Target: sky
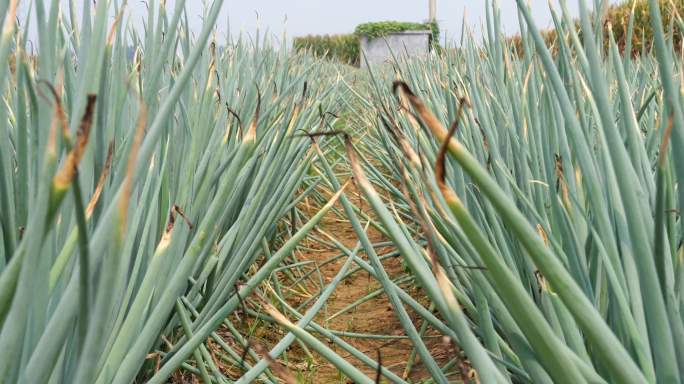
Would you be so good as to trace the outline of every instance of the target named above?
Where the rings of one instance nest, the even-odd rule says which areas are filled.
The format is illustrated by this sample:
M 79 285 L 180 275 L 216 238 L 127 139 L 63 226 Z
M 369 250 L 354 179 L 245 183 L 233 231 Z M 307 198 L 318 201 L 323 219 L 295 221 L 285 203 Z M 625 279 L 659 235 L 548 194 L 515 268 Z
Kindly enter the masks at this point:
M 253 33 L 257 21 L 255 11 L 259 13 L 261 26 L 267 26 L 279 36 L 283 30 L 283 21 L 287 15 L 287 33 L 291 36 L 298 36 L 310 34 L 331 34 L 352 32 L 357 24 L 372 21 L 392 20 L 407 21 L 423 21 L 428 19 L 428 0 L 266 0 L 234 1 L 228 0 L 225 9 L 230 16 L 232 33 L 242 30 Z M 464 13 L 469 24 L 477 31 L 485 18 L 485 0 L 437 0 L 437 19 L 444 34 L 450 38 L 460 38 L 461 27 Z M 507 34 L 515 34 L 518 29 L 516 0 L 499 0 L 503 24 Z M 533 15 L 539 26 L 547 27 L 552 25 L 548 0 L 530 0 Z M 578 0 L 566 0 L 573 14 L 578 15 Z M 550 1 L 557 5 L 559 0 Z M 593 0 L 586 0 L 590 5 Z
M 285 30 L 289 38 L 311 34 L 336 34 L 353 32 L 356 25 L 364 22 L 390 20 L 421 22 L 428 18 L 428 0 L 225 0 L 217 28 L 220 35 L 225 36 L 229 30 L 234 35 L 243 32 L 253 36 L 258 26 L 261 31 L 269 30 L 270 34 L 280 38 Z M 437 0 L 437 18 L 442 31 L 442 39 L 459 39 L 464 13 L 468 23 L 477 35 L 485 17 L 485 0 Z M 498 0 L 505 32 L 510 35 L 515 34 L 518 30 L 516 0 Z M 549 9 L 549 1 L 557 7 L 559 0 L 526 0 L 531 4 L 533 15 L 539 27 L 548 27 L 552 24 Z M 186 0 L 186 5 L 193 31 L 199 31 L 201 27 L 201 15 L 205 0 Z M 128 0 L 128 13 L 139 26 L 146 9 L 142 0 Z M 573 15 L 578 15 L 578 0 L 566 0 Z M 176 0 L 167 0 L 167 9 L 172 10 Z M 28 5 L 20 9 L 20 17 L 25 17 Z M 590 5 L 594 0 L 584 0 Z M 154 3 L 160 0 L 147 0 Z M 65 6 L 68 1 L 62 0 Z

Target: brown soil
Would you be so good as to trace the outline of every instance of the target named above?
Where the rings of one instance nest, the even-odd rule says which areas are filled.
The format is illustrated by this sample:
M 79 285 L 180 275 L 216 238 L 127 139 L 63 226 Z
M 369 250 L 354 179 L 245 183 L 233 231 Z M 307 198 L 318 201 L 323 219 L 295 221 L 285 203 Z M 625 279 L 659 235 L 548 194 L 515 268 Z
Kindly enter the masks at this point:
M 316 316 L 315 321 L 331 330 L 402 337 L 393 339 L 370 339 L 343 337 L 344 340 L 377 361 L 378 352 L 380 353 L 382 365 L 403 378 L 412 344 L 406 337 L 403 329 L 386 295 L 383 293 L 347 312 L 327 321 L 327 317 L 382 287 L 377 280 L 365 271 L 360 271 L 340 282 L 323 310 Z M 302 364 L 306 355 L 299 345 L 292 348 L 290 359 L 290 369 L 299 369 L 306 383 L 351 383 L 331 364 L 313 352 L 316 362 L 315 368 L 302 372 Z M 310 260 L 324 266 L 319 268 L 324 282 L 328 283 L 335 277 L 346 260 L 346 257 L 338 258 L 335 262 L 324 263 L 340 253 L 338 249 L 313 241 L 307 241 L 303 244 L 310 249 L 296 254 L 299 261 Z M 346 217 L 341 217 L 331 210 L 319 225 L 322 230 L 333 236 L 347 248 L 353 249 L 359 240 Z M 428 326 L 426 335 L 430 337 L 427 343 L 438 362 L 445 363 L 456 353 Z M 328 341 L 328 346 L 370 377 L 375 378 L 374 370 L 352 356 L 343 349 Z M 400 257 L 391 257 L 383 261 L 384 269 L 393 280 L 406 275 Z M 416 383 L 430 377 L 417 356 L 408 379 Z M 368 236 L 373 244 L 388 240 L 375 227 L 369 226 Z M 364 208 L 365 212 L 371 214 L 367 205 L 359 203 L 359 197 L 351 187 L 349 196 L 356 205 Z M 423 297 L 410 281 L 403 288 L 416 298 Z M 312 278 L 307 284 L 313 293 L 318 291 L 317 278 Z M 391 246 L 376 249 L 377 255 L 384 255 L 394 250 Z M 418 330 L 422 320 L 409 310 L 409 313 Z M 290 301 L 294 304 L 302 301 L 302 297 L 293 297 Z M 368 262 L 366 254 L 362 251 L 358 254 Z M 343 212 L 342 207 L 338 204 L 339 212 Z M 426 300 L 419 300 L 426 306 Z M 317 237 L 324 237 L 317 233 Z
M 376 339 L 341 337 L 347 342 L 377 362 L 379 351 L 383 366 L 409 382 L 418 383 L 431 377 L 417 355 L 410 375 L 405 376 L 405 370 L 412 347 L 386 295 L 383 293 L 349 311 L 329 320 L 329 316 L 357 300 L 381 288 L 381 284 L 364 270 L 360 270 L 342 281 L 314 321 L 330 330 L 368 334 L 397 336 L 392 339 Z M 301 249 L 295 253 L 297 261 L 314 261 L 300 269 L 302 273 L 315 270 L 308 278 L 296 285 L 284 273 L 278 272 L 286 301 L 293 306 L 299 305 L 321 289 L 320 280 L 326 285 L 335 277 L 346 260 L 346 255 L 332 262 L 325 263 L 342 252 L 336 248 L 308 238 L 301 243 Z M 352 383 L 330 363 L 309 348 L 313 361 L 299 343 L 295 341 L 287 351 L 287 363 L 282 356 L 277 360 L 301 383 Z M 263 321 L 250 318 L 233 322 L 243 335 L 251 334 L 250 342 L 269 349 L 283 337 L 286 332 Z M 338 215 L 344 210 L 338 202 L 338 212 L 330 210 L 319 225 L 319 229 L 329 234 L 349 249 L 353 249 L 358 241 L 356 234 L 346 218 Z M 426 342 L 437 362 L 443 365 L 458 353 L 431 328 L 427 327 Z M 377 377 L 375 371 L 323 336 L 312 331 L 313 335 L 325 342 L 333 350 L 371 378 Z M 399 256 L 385 259 L 382 264 L 389 276 L 394 280 L 407 274 Z M 224 326 L 216 332 L 235 350 L 240 352 L 244 349 L 233 338 Z M 427 307 L 428 302 L 410 280 L 401 287 Z M 353 202 L 367 213 L 373 215 L 367 204 L 362 203 L 354 188 L 350 185 L 348 195 Z M 236 378 L 241 375 L 238 367 L 224 365 L 214 359 L 226 376 Z M 187 372 L 178 371 L 172 382 L 201 382 Z M 371 225 L 368 230 L 368 236 L 373 244 L 388 240 Z M 305 199 L 301 208 L 308 215 L 313 215 L 319 208 Z M 422 318 L 417 316 L 407 307 L 416 329 L 420 329 Z M 376 248 L 377 255 L 383 255 L 393 251 L 392 247 Z M 209 341 L 209 349 L 219 351 L 220 347 Z M 314 231 L 313 235 L 319 238 L 327 239 L 320 231 Z M 368 261 L 366 254 L 361 249 L 359 256 Z M 384 376 L 380 382 L 385 383 L 389 382 Z M 314 302 L 312 298 L 307 308 Z M 353 264 L 350 271 L 358 265 Z M 456 379 L 458 374 L 449 378 Z

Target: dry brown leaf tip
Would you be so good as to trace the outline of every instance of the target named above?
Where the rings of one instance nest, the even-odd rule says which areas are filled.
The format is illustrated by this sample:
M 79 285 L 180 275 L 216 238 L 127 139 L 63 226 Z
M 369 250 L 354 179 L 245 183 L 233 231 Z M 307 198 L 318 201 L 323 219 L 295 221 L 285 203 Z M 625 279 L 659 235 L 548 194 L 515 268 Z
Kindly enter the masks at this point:
M 78 166 L 85 152 L 86 146 L 88 142 L 91 130 L 95 104 L 96 100 L 96 95 L 90 94 L 87 102 L 85 111 L 80 124 L 75 145 L 69 153 L 63 165 L 59 171 L 55 176 L 53 180 L 54 187 L 58 190 L 65 190 L 72 182 Z

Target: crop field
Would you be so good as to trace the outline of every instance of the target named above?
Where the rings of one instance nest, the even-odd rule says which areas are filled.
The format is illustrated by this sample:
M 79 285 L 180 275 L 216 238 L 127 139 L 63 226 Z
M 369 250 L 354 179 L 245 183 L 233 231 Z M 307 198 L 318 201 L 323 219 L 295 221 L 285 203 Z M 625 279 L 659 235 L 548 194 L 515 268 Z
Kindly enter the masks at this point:
M 684 8 L 681 0 L 638 0 L 597 13 L 582 0 L 578 17 L 573 17 L 564 0 L 552 10 L 554 29 L 539 29 L 526 0 L 516 0 L 521 34 L 505 36 L 496 2 L 488 2 L 483 37 L 475 37 L 464 23 L 464 37 L 455 44 L 435 45 L 427 57 L 396 57 L 385 64 L 359 69 L 355 37 L 329 37 L 322 51 L 286 43 L 269 37 L 221 36 L 215 30 L 224 0 L 206 1 L 201 30 L 191 30 L 185 1 L 148 1 L 143 28 L 135 27 L 122 0 L 30 2 L 34 25 L 17 21 L 18 0 L 1 1 L 0 80 L 0 383 L 141 383 L 438 383 L 526 384 L 531 383 L 684 383 L 684 189 L 678 185 L 684 178 Z M 343 61 L 330 56 L 336 42 L 344 45 Z M 608 13 L 622 21 L 614 26 Z

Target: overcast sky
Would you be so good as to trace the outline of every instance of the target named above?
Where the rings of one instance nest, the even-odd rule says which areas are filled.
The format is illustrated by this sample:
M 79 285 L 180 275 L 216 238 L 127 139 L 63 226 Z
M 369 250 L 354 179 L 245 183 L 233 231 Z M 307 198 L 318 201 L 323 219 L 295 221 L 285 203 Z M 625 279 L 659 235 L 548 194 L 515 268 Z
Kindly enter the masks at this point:
M 412 21 L 423 21 L 428 19 L 428 0 L 267 0 L 233 1 L 227 0 L 225 8 L 231 19 L 231 29 L 233 33 L 243 30 L 251 33 L 255 30 L 256 20 L 255 11 L 259 13 L 261 26 L 268 26 L 274 33 L 282 34 L 284 17 L 287 16 L 287 33 L 291 36 L 311 34 L 331 34 L 352 32 L 356 25 L 365 22 L 387 20 Z M 464 12 L 468 22 L 476 31 L 485 17 L 485 0 L 437 0 L 437 18 L 444 33 L 451 38 L 459 38 Z M 507 33 L 514 34 L 518 29 L 516 0 L 499 0 L 499 5 L 502 12 L 502 21 Z M 546 27 L 551 25 L 548 0 L 528 0 L 532 5 L 533 14 L 539 25 Z M 578 0 L 566 0 L 573 14 L 578 14 Z M 559 0 L 550 1 L 557 5 Z M 592 0 L 585 2 L 592 4 Z
M 253 35 L 257 27 L 257 12 L 259 16 L 259 26 L 262 31 L 267 28 L 273 34 L 279 36 L 286 30 L 289 37 L 311 34 L 335 34 L 352 32 L 356 25 L 364 22 L 388 20 L 411 21 L 425 21 L 428 17 L 428 0 L 225 0 L 218 26 L 219 33 L 225 35 L 228 30 L 227 20 L 230 20 L 230 31 L 234 35 L 240 32 L 248 33 Z M 441 38 L 459 39 L 461 26 L 465 11 L 467 22 L 477 32 L 485 17 L 485 0 L 437 0 L 437 17 L 443 33 Z M 509 34 L 515 34 L 518 29 L 516 0 L 498 0 L 505 30 Z M 548 0 L 527 0 L 531 4 L 534 16 L 539 26 L 546 27 L 551 25 Z M 187 6 L 193 30 L 198 31 L 201 26 L 201 16 L 204 0 L 186 0 Z M 146 8 L 142 0 L 128 0 L 128 12 L 139 25 Z M 573 14 L 578 15 L 578 0 L 566 0 Z M 172 10 L 175 0 L 167 0 L 167 8 Z M 24 5 L 22 10 L 24 17 L 28 6 Z M 559 0 L 550 0 L 556 7 Z M 594 0 L 584 0 L 590 5 Z M 155 3 L 160 0 L 148 0 Z

